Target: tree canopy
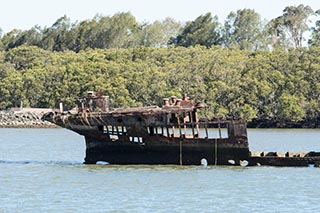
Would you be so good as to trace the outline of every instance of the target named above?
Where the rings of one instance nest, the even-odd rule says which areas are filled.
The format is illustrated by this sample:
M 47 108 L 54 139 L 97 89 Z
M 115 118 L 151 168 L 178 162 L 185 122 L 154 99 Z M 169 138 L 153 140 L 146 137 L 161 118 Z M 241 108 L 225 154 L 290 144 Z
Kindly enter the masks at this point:
M 303 125 L 320 126 L 320 52 L 319 19 L 311 29 L 312 34 L 308 42 L 310 47 L 302 47 L 303 35 L 308 29 L 306 24 L 313 12 L 309 6 L 285 7 L 282 15 L 269 22 L 262 21 L 260 15 L 249 8 L 230 13 L 223 25 L 219 23 L 218 18 L 209 13 L 200 16 L 193 21 L 183 24 L 171 18 L 151 23 L 139 23 L 131 13 L 119 13 L 112 16 L 97 16 L 90 20 L 72 23 L 67 16 L 60 17 L 51 27 L 42 28 L 38 26 L 26 31 L 18 30 L 0 34 L 0 110 L 21 105 L 21 100 L 24 106 L 49 108 L 58 107 L 58 103 L 62 101 L 69 110 L 76 105 L 77 98 L 89 91 L 101 90 L 110 97 L 112 107 L 130 107 L 148 105 L 161 105 L 163 97 L 179 96 L 184 92 L 197 101 L 205 102 L 206 107 L 201 113 L 201 119 L 212 119 L 216 117 L 234 117 L 247 119 L 253 126 L 299 126 Z
M 187 47 L 199 45 L 205 46 L 209 48 L 213 46 L 220 45 L 224 47 L 236 46 L 244 50 L 256 51 L 257 50 L 269 50 L 275 48 L 299 48 L 303 46 L 306 32 L 311 31 L 312 35 L 308 44 L 315 45 L 317 41 L 318 21 L 311 27 L 310 18 L 316 14 L 310 6 L 301 5 L 295 6 L 289 6 L 283 9 L 283 14 L 269 21 L 262 19 L 258 13 L 251 9 L 242 9 L 230 12 L 224 23 L 220 23 L 218 17 L 213 15 L 209 12 L 196 18 L 195 20 L 182 23 L 171 18 L 151 23 L 144 22 L 139 23 L 136 19 L 130 12 L 117 13 L 111 16 L 105 16 L 97 15 L 90 20 L 71 22 L 67 16 L 60 17 L 53 23 L 51 27 L 44 27 L 36 26 L 26 31 L 15 29 L 7 33 L 3 33 L 0 28 L 0 50 L 7 50 L 21 46 L 37 46 L 43 49 L 53 51 L 60 51 L 71 50 L 77 52 L 90 48 L 127 48 L 144 46 L 157 48 L 171 46 L 169 45 Z
M 0 105 L 1 109 L 18 106 L 22 100 L 25 107 L 58 107 L 58 103 L 63 102 L 68 109 L 74 107 L 78 97 L 90 90 L 96 91 L 100 89 L 110 97 L 112 107 L 130 107 L 148 105 L 161 105 L 162 97 L 179 96 L 186 92 L 189 96 L 197 101 L 205 101 L 206 108 L 201 112 L 201 119 L 211 119 L 215 117 L 237 117 L 246 119 L 254 123 L 261 123 L 281 126 L 306 123 L 315 125 L 319 124 L 320 108 L 320 47 L 285 50 L 261 51 L 252 52 L 234 47 L 224 48 L 219 46 L 208 48 L 204 46 L 165 48 L 158 48 L 138 47 L 122 49 L 90 49 L 76 53 L 72 51 L 56 52 L 44 50 L 38 47 L 20 47 L 0 52 Z

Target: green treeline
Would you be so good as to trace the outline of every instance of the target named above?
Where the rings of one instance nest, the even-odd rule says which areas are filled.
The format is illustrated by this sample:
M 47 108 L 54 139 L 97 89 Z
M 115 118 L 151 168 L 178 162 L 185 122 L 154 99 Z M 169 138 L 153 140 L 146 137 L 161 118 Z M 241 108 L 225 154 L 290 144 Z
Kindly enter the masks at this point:
M 200 16 L 194 20 L 182 23 L 171 18 L 151 23 L 139 23 L 131 13 L 118 13 L 111 16 L 96 16 L 90 20 L 71 22 L 67 16 L 60 17 L 51 27 L 44 27 L 36 26 L 28 30 L 21 30 L 15 29 L 7 33 L 1 33 L 0 27 L 0 50 L 7 50 L 21 46 L 37 46 L 43 49 L 53 51 L 60 51 L 71 50 L 77 52 L 91 48 L 126 48 L 143 46 L 155 48 L 173 46 L 182 46 L 186 47 L 198 45 L 209 47 L 218 45 L 224 47 L 229 47 L 233 46 L 243 49 L 252 51 L 263 50 L 268 50 L 276 48 L 281 48 L 285 49 L 302 47 L 304 42 L 313 45 L 318 45 L 319 41 L 320 21 L 310 24 L 310 19 L 319 15 L 320 10 L 315 11 L 309 6 L 301 5 L 295 6 L 289 6 L 285 8 L 280 16 L 268 21 L 262 18 L 258 13 L 251 9 L 242 9 L 235 12 L 230 12 L 226 19 L 221 22 L 218 17 L 208 13 Z M 306 41 L 304 41 L 304 36 L 307 32 L 311 32 L 310 38 Z
M 252 126 L 290 127 L 295 126 L 320 127 L 320 19 L 311 27 L 307 25 L 311 16 L 317 16 L 320 11 L 314 12 L 309 6 L 299 5 L 284 8 L 282 15 L 268 22 L 263 20 L 254 10 L 246 9 L 231 12 L 223 24 L 209 13 L 200 16 L 193 21 L 182 24 L 170 18 L 152 23 L 138 23 L 130 13 L 119 13 L 109 17 L 98 16 L 90 20 L 73 23 L 65 16 L 57 20 L 52 26 L 47 28 L 35 27 L 27 31 L 15 30 L 0 36 L 0 110 L 21 105 L 21 100 L 24 107 L 43 107 L 48 108 L 57 107 L 60 101 L 69 109 L 73 108 L 78 98 L 88 91 L 102 90 L 104 94 L 109 95 L 112 107 L 130 107 L 162 104 L 162 98 L 174 95 L 179 97 L 184 92 L 192 99 L 205 102 L 206 108 L 201 111 L 201 119 L 212 119 L 218 117 L 233 117 L 247 119 Z M 307 32 L 311 32 L 309 40 L 305 41 L 303 35 Z M 308 43 L 308 47 L 304 47 L 303 43 Z
M 123 49 L 92 49 L 76 53 L 72 51 L 58 52 L 47 51 L 37 47 L 21 47 L 0 53 L 0 105 L 2 109 L 19 105 L 22 99 L 24 106 L 35 107 L 55 107 L 61 100 L 69 108 L 73 107 L 78 97 L 90 90 L 96 91 L 100 89 L 111 97 L 111 107 L 123 107 L 149 105 L 161 105 L 163 97 L 178 96 L 186 92 L 189 96 L 197 101 L 204 101 L 207 107 L 202 111 L 202 118 L 210 119 L 219 116 L 229 116 L 245 118 L 254 123 L 260 122 L 280 126 L 303 123 L 308 124 L 318 124 L 320 109 L 320 47 L 285 50 L 279 49 L 268 51 L 252 52 L 235 48 L 224 48 L 217 46 L 210 48 L 195 46 L 197 47 L 155 48 L 142 47 Z

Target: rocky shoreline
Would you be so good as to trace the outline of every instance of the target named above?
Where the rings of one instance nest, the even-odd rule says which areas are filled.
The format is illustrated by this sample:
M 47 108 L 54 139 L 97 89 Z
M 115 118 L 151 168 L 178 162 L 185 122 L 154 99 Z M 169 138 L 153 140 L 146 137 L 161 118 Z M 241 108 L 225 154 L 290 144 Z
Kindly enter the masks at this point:
M 58 128 L 58 126 L 49 122 L 41 120 L 41 118 L 45 112 L 31 111 L 0 111 L 0 128 Z
M 52 109 L 28 108 L 22 110 L 16 109 L 12 109 L 8 111 L 0 111 L 0 128 L 60 128 L 60 127 L 47 121 L 40 120 L 45 113 L 52 111 Z M 320 128 L 320 122 L 302 123 L 296 122 L 298 123 L 275 123 L 268 121 L 250 121 L 247 126 L 249 128 Z

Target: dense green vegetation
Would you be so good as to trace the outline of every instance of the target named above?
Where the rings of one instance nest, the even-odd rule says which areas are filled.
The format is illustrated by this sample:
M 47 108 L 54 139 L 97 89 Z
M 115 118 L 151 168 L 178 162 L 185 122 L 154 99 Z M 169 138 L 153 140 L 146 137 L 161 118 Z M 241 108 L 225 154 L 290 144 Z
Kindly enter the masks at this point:
M 0 105 L 2 109 L 19 105 L 22 99 L 24 106 L 37 107 L 55 107 L 61 100 L 69 108 L 73 106 L 79 96 L 83 95 L 86 91 L 102 89 L 104 93 L 109 95 L 112 107 L 122 107 L 148 105 L 160 105 L 163 97 L 174 95 L 179 96 L 185 92 L 198 101 L 204 101 L 208 107 L 203 111 L 202 117 L 211 118 L 218 116 L 232 116 L 282 125 L 286 123 L 303 121 L 308 123 L 317 122 L 320 115 L 319 99 L 320 95 L 320 47 L 285 50 L 277 49 L 271 52 L 263 51 L 254 53 L 236 48 L 223 48 L 218 46 L 210 48 L 195 46 L 197 47 L 153 48 L 142 47 L 123 49 L 100 49 L 81 51 L 77 53 L 71 51 L 59 52 L 54 52 L 43 50 L 37 47 L 20 47 L 1 53 L 0 60 Z
M 122 13 L 109 17 L 96 17 L 92 20 L 71 24 L 66 16 L 59 19 L 52 27 L 43 29 L 36 28 L 26 31 L 15 30 L 0 37 L 0 110 L 20 105 L 21 100 L 25 107 L 57 107 L 59 102 L 63 102 L 67 108 L 73 108 L 78 97 L 90 90 L 96 91 L 100 89 L 110 97 L 112 107 L 124 107 L 148 105 L 161 105 L 163 97 L 178 96 L 185 92 L 196 101 L 204 101 L 207 107 L 202 111 L 201 118 L 206 119 L 228 116 L 246 118 L 252 125 L 277 126 L 297 126 L 301 125 L 320 126 L 320 54 L 319 21 L 310 29 L 312 33 L 309 42 L 309 47 L 302 47 L 303 33 L 308 30 L 306 23 L 313 12 L 311 7 L 300 5 L 296 7 L 286 7 L 283 15 L 265 24 L 261 20 L 260 16 L 252 10 L 246 9 L 230 13 L 224 25 L 219 24 L 217 17 L 212 17 L 210 13 L 200 16 L 195 20 L 184 25 L 170 18 L 150 24 L 139 24 L 130 13 Z

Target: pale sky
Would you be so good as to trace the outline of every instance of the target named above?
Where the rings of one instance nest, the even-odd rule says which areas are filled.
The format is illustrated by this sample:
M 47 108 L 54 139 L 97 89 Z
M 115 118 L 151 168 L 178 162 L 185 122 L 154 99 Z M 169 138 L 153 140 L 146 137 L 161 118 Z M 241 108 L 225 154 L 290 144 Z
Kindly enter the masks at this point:
M 139 22 L 152 22 L 156 20 L 163 20 L 167 17 L 171 17 L 179 21 L 190 21 L 210 11 L 214 15 L 218 15 L 220 23 L 223 23 L 227 16 L 231 11 L 235 11 L 246 8 L 253 9 L 260 14 L 263 19 L 270 20 L 281 15 L 283 10 L 286 6 L 297 6 L 300 4 L 309 5 L 315 10 L 320 9 L 320 0 L 53 0 L 49 1 L 43 0 L 2 0 L 0 8 L 0 28 L 6 33 L 15 28 L 25 30 L 37 25 L 44 27 L 49 27 L 59 18 L 66 15 L 70 18 L 72 22 L 91 19 L 97 14 L 105 16 L 109 16 L 119 12 L 131 12 Z

